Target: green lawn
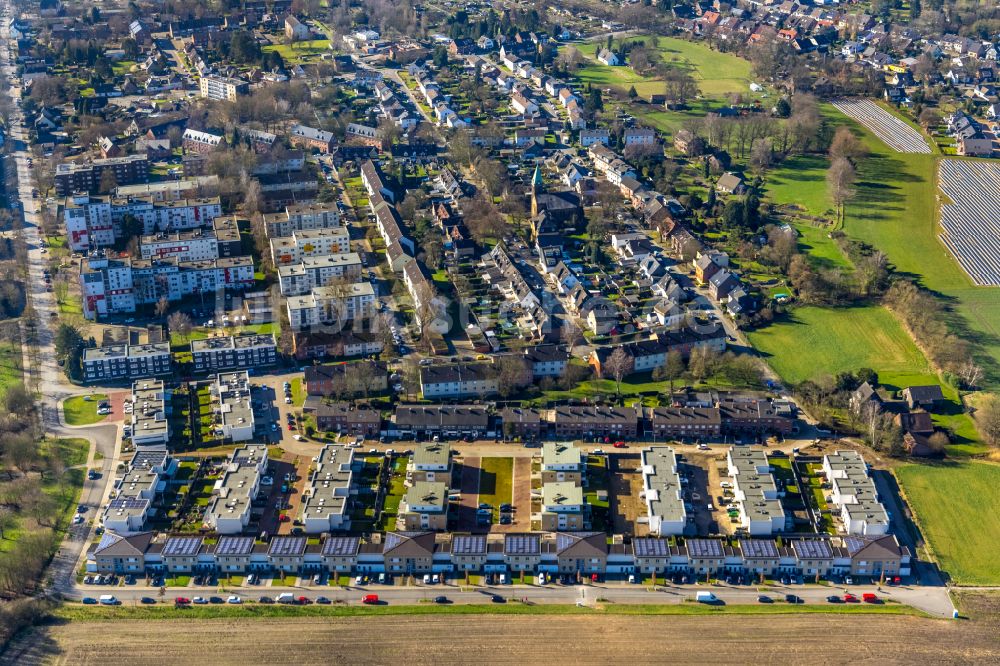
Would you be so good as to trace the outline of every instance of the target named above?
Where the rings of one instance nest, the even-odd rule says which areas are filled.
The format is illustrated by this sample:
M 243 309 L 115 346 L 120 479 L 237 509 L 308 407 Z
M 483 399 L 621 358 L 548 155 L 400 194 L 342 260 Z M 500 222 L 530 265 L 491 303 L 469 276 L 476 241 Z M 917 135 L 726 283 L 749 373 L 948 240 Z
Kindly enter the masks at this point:
M 842 123 L 849 123 L 863 139 L 871 154 L 860 165 L 857 197 L 847 205 L 845 231 L 851 236 L 872 244 L 888 255 L 897 271 L 915 276 L 923 286 L 949 300 L 955 311 L 955 330 L 965 330 L 984 352 L 978 360 L 985 367 L 987 388 L 1000 389 L 1000 289 L 974 286 L 966 274 L 948 254 L 939 239 L 936 171 L 938 155 L 897 154 L 865 129 L 826 107 L 824 113 Z
M 513 458 L 507 457 L 483 457 L 480 463 L 479 488 L 479 503 L 490 503 L 493 507 L 494 519 L 499 519 L 499 505 L 505 503 L 512 503 Z
M 950 575 L 953 582 L 966 585 L 1000 585 L 1000 560 L 997 555 L 1000 538 L 1000 513 L 996 505 L 997 489 L 1000 485 L 1000 464 L 969 462 L 929 465 L 906 465 L 895 470 L 909 506 L 915 513 L 920 528 L 941 568 Z
M 597 607 L 578 606 L 570 604 L 525 604 L 512 602 L 507 604 L 457 604 L 451 605 L 429 604 L 372 606 L 320 605 L 266 605 L 248 601 L 239 606 L 225 605 L 210 605 L 175 608 L 170 598 L 155 606 L 86 606 L 75 603 L 65 604 L 54 613 L 55 617 L 65 621 L 81 621 L 230 618 L 235 619 L 286 617 L 409 615 L 505 615 L 520 614 L 543 615 L 758 615 L 821 614 L 899 614 L 926 617 L 923 613 L 908 606 L 890 602 L 883 604 L 785 604 L 725 605 L 713 606 L 695 603 L 642 604 L 604 604 Z
M 0 394 L 5 393 L 8 387 L 22 382 L 24 377 L 23 370 L 23 356 L 21 346 L 19 341 L 14 341 L 4 340 L 0 342 Z
M 314 58 L 320 54 L 329 51 L 330 41 L 326 39 L 318 39 L 316 40 L 296 42 L 292 44 L 269 45 L 262 48 L 263 52 L 270 52 L 274 51 L 278 52 L 287 65 L 298 64 Z
M 748 94 L 751 75 L 750 63 L 738 56 L 713 50 L 702 42 L 694 42 L 668 37 L 659 37 L 658 49 L 663 62 L 688 69 L 697 81 L 701 92 L 707 96 L 720 96 L 733 92 Z M 603 87 L 615 86 L 626 91 L 633 84 L 640 96 L 663 92 L 663 84 L 658 80 L 640 76 L 627 66 L 607 67 L 596 62 L 596 51 L 604 47 L 604 42 L 592 42 L 577 47 L 584 56 L 593 61 L 593 64 L 579 70 L 581 82 L 589 82 Z
M 79 426 L 90 425 L 105 420 L 106 416 L 97 414 L 99 402 L 107 399 L 107 394 L 92 394 L 88 396 L 76 396 L 66 399 L 63 404 L 65 421 L 68 425 Z
M 932 384 L 938 380 L 930 369 L 925 358 L 892 314 L 880 306 L 833 309 L 809 306 L 794 309 L 788 315 L 765 328 L 749 333 L 750 340 L 782 378 L 793 383 L 866 367 L 875 368 L 883 382 L 896 383 L 917 380 Z
M 826 176 L 829 160 L 825 155 L 796 155 L 789 158 L 767 173 L 765 196 L 776 204 L 793 206 L 801 212 L 813 216 L 833 218 L 833 210 L 827 191 Z
M 407 460 L 406 456 L 395 459 L 393 473 L 390 482 L 390 489 L 384 500 L 383 509 L 378 527 L 380 531 L 396 530 L 396 520 L 400 502 L 406 491 L 404 483 Z
M 296 377 L 290 381 L 293 406 L 300 407 L 303 405 L 305 398 L 305 393 L 303 390 L 303 377 Z

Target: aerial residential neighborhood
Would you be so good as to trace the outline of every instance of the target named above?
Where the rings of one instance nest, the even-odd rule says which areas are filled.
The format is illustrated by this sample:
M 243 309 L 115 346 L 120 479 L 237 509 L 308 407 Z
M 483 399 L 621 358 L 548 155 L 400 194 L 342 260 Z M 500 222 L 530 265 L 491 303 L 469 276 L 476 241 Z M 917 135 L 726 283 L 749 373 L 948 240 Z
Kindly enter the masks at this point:
M 734 663 L 881 661 L 996 662 L 1000 464 L 1000 231 L 999 9 L 975 3 L 882 1 L 690 2 L 454 0 L 416 2 L 243 0 L 225 3 L 5 0 L 0 5 L 0 198 L 0 472 L 0 661 L 15 663 L 188 662 L 328 663 L 331 657 L 385 664 L 420 632 L 412 662 L 635 660 Z

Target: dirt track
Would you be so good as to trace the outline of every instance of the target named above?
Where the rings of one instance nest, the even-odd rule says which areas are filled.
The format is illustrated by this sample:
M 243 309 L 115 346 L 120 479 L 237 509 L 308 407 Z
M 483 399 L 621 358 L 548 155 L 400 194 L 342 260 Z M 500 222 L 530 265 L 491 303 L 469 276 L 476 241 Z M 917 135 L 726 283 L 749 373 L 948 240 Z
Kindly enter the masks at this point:
M 76 622 L 43 628 L 20 639 L 5 656 L 5 663 L 36 664 L 118 663 L 123 664 L 255 664 L 404 663 L 411 664 L 474 663 L 607 663 L 625 658 L 634 663 L 825 663 L 996 663 L 1000 658 L 1000 639 L 987 622 L 929 620 L 905 616 L 867 616 L 851 617 L 824 615 L 687 617 L 683 616 L 424 616 L 359 618 L 244 620 L 168 620 L 157 622 Z

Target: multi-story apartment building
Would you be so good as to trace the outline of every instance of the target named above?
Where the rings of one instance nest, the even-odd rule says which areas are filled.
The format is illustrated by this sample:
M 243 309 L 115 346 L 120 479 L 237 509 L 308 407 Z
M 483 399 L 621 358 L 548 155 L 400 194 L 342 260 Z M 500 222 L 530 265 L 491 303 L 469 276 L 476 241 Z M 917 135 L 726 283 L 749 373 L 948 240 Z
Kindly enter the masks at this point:
M 839 450 L 832 454 L 825 455 L 823 459 L 823 469 L 827 481 L 831 486 L 831 504 L 839 511 L 843 532 L 852 535 L 879 536 L 887 533 L 891 523 L 887 512 L 880 499 L 874 481 L 870 476 L 867 464 L 858 452 L 851 450 Z
M 584 508 L 585 504 L 583 488 L 569 481 L 543 483 L 541 509 L 539 517 L 543 531 L 578 531 L 584 529 Z
M 278 266 L 279 285 L 281 294 L 287 297 L 309 293 L 315 288 L 325 286 L 335 279 L 348 279 L 361 277 L 362 268 L 360 255 L 352 252 L 305 258 L 298 263 Z
M 290 236 L 272 237 L 269 242 L 272 260 L 275 266 L 297 263 L 308 257 L 314 257 L 350 252 L 350 239 L 348 229 L 342 226 L 317 229 L 293 231 Z
M 267 237 L 272 238 L 287 237 L 296 232 L 341 227 L 341 216 L 337 206 L 330 204 L 313 203 L 287 206 L 283 212 L 265 214 L 264 221 Z
M 236 101 L 238 97 L 249 93 L 249 84 L 244 80 L 213 75 L 201 76 L 199 84 L 201 96 L 208 99 L 217 100 Z
M 226 143 L 224 136 L 207 132 L 186 128 L 182 136 L 182 146 L 185 153 L 192 153 L 200 155 L 207 155 L 213 152 Z
M 735 500 L 739 509 L 741 526 L 752 536 L 769 535 L 786 529 L 786 518 L 780 498 L 785 494 L 779 488 L 771 472 L 766 453 L 763 450 L 742 446 L 731 447 L 727 454 L 728 473 L 733 480 L 733 487 Z
M 321 153 L 328 153 L 332 151 L 336 143 L 334 133 L 301 125 L 294 125 L 289 132 L 289 142 L 292 146 L 304 148 L 310 150 L 316 150 Z
M 240 534 L 246 530 L 250 521 L 253 502 L 260 492 L 262 476 L 266 473 L 268 461 L 268 453 L 266 445 L 248 445 L 236 449 L 227 463 L 220 478 L 216 482 L 213 489 L 213 497 L 206 508 L 204 515 L 204 524 L 222 535 Z
M 139 345 L 117 344 L 84 349 L 82 359 L 83 377 L 85 382 L 112 381 L 127 379 L 133 380 L 148 377 L 172 373 L 170 345 L 165 342 Z
M 245 441 L 253 437 L 255 425 L 254 412 L 252 406 L 249 376 L 246 370 L 218 374 L 217 379 L 211 390 L 215 412 L 220 417 L 216 427 L 216 435 L 234 442 Z
M 407 483 L 432 482 L 442 482 L 451 486 L 451 448 L 449 444 L 440 442 L 428 442 L 418 444 L 407 466 L 406 479 Z
M 133 410 L 130 420 L 133 445 L 138 447 L 145 446 L 165 446 L 169 439 L 169 424 L 167 417 L 168 396 L 164 384 L 161 380 L 146 379 L 133 383 L 131 397 L 133 404 Z
M 273 365 L 277 360 L 276 340 L 273 334 L 265 335 L 251 333 L 234 336 L 222 336 L 191 341 L 191 353 L 195 372 L 216 372 L 220 370 L 245 369 Z
M 421 391 L 425 399 L 471 397 L 494 395 L 498 390 L 498 372 L 492 364 L 475 364 L 434 365 L 422 367 L 420 371 Z
M 157 303 L 162 297 L 174 302 L 188 296 L 210 295 L 223 290 L 242 290 L 254 285 L 254 271 L 252 258 L 248 256 L 232 257 L 191 262 L 179 262 L 175 259 L 155 260 L 127 260 L 109 259 L 105 254 L 94 254 L 81 263 L 80 283 L 83 300 L 83 315 L 88 319 L 109 315 L 134 312 L 139 305 Z
M 650 534 L 658 536 L 675 536 L 683 534 L 687 524 L 688 516 L 684 502 L 681 478 L 678 472 L 678 461 L 674 450 L 669 447 L 649 447 L 641 451 L 641 469 L 643 477 L 643 497 L 645 501 Z
M 331 326 L 341 325 L 348 321 L 366 319 L 374 314 L 376 297 L 373 286 L 368 282 L 356 283 L 313 288 L 309 294 L 298 296 L 290 296 L 285 300 L 290 328 L 299 331 L 322 325 Z
M 133 217 L 141 222 L 143 236 L 161 232 L 175 232 L 212 226 L 214 220 L 221 215 L 221 202 L 219 198 L 158 200 L 154 194 L 140 197 L 115 198 L 104 196 L 76 195 L 66 199 L 62 206 L 62 218 L 66 227 L 68 244 L 72 250 L 80 252 L 112 246 L 122 233 L 122 224 L 127 215 Z
M 54 184 L 57 196 L 68 196 L 76 192 L 92 193 L 97 191 L 105 179 L 105 172 L 113 173 L 114 185 L 128 185 L 148 182 L 149 162 L 147 156 L 143 154 L 133 155 L 93 160 L 87 163 L 65 163 L 57 165 L 54 177 Z
M 586 469 L 582 451 L 570 442 L 545 442 L 542 447 L 541 460 L 541 479 L 543 483 L 569 482 L 582 487 Z
M 214 232 L 199 229 L 169 233 L 161 232 L 154 235 L 143 235 L 140 240 L 140 252 L 142 259 L 155 260 L 174 258 L 180 262 L 189 262 L 219 259 L 219 244 Z
M 413 483 L 403 496 L 399 506 L 397 521 L 397 529 L 404 531 L 413 531 L 424 530 L 441 531 L 447 529 L 447 519 L 449 503 L 448 494 L 448 484 L 441 482 L 431 482 L 426 481 Z
M 350 529 L 351 519 L 350 496 L 356 492 L 354 485 L 354 473 L 356 469 L 353 449 L 333 444 L 324 446 L 317 458 L 309 482 L 304 491 L 301 502 L 302 508 L 301 520 L 306 532 L 312 534 Z

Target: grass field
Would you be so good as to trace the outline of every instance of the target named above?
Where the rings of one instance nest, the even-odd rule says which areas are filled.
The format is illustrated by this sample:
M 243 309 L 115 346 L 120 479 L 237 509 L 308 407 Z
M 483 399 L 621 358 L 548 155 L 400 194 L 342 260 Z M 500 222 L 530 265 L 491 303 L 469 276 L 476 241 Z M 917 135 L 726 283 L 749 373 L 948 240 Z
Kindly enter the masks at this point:
M 689 108 L 681 110 L 666 110 L 661 106 L 637 107 L 632 110 L 652 126 L 664 132 L 671 133 L 681 127 L 686 120 L 700 118 L 723 103 L 728 93 L 739 93 L 745 97 L 749 95 L 750 67 L 748 62 L 734 55 L 713 50 L 702 43 L 660 36 L 657 47 L 663 62 L 688 69 L 698 84 L 701 96 L 689 103 Z M 581 84 L 589 83 L 600 88 L 613 88 L 624 93 L 634 86 L 640 98 L 646 98 L 651 94 L 663 93 L 664 83 L 655 77 L 641 76 L 627 66 L 609 67 L 596 62 L 596 53 L 605 43 L 593 42 L 576 46 L 590 63 L 575 72 Z
M 327 663 L 341 655 L 357 664 L 381 664 L 403 659 L 412 664 L 466 663 L 487 657 L 498 663 L 609 663 L 625 654 L 638 663 L 705 663 L 707 654 L 716 663 L 846 663 L 862 655 L 882 655 L 897 663 L 987 663 L 997 661 L 996 627 L 985 621 L 956 622 L 903 615 L 855 615 L 856 611 L 838 614 L 742 615 L 735 619 L 726 609 L 695 617 L 619 614 L 618 606 L 595 612 L 574 607 L 555 615 L 546 608 L 544 622 L 533 615 L 488 608 L 466 612 L 430 610 L 433 606 L 387 607 L 355 617 L 274 617 L 260 622 L 247 618 L 190 619 L 118 621 L 86 618 L 105 612 L 105 618 L 125 610 L 85 609 L 25 633 L 5 655 L 14 663 L 96 663 L 107 658 L 108 645 L 127 645 L 129 663 L 210 663 L 214 664 L 287 663 Z M 412 648 L 415 639 L 421 643 L 419 651 Z M 316 612 L 312 607 L 295 611 Z M 850 637 L 846 651 L 844 636 Z
M 314 58 L 320 54 L 329 51 L 330 41 L 322 38 L 316 40 L 296 42 L 292 44 L 281 44 L 264 46 L 262 50 L 265 52 L 277 52 L 284 61 L 286 65 L 300 64 Z
M 66 399 L 63 404 L 65 422 L 69 425 L 78 426 L 90 425 L 105 420 L 106 416 L 97 414 L 99 402 L 107 399 L 107 394 L 92 394 L 88 396 L 76 396 Z
M 499 518 L 499 505 L 503 503 L 511 503 L 512 496 L 513 458 L 507 457 L 483 457 L 480 463 L 479 490 L 479 502 L 493 505 L 494 520 Z
M 4 340 L 0 342 L 0 395 L 6 392 L 7 388 L 23 381 L 24 376 L 23 371 L 23 356 L 21 346 L 19 341 L 14 341 Z
M 844 309 L 809 307 L 796 308 L 786 317 L 767 327 L 749 334 L 750 340 L 782 378 L 794 383 L 864 367 L 875 368 L 884 383 L 894 384 L 916 378 L 931 382 L 937 381 L 922 354 L 889 311 L 879 305 Z
M 896 473 L 911 509 L 915 512 L 919 526 L 941 568 L 950 575 L 953 582 L 965 585 L 1000 585 L 1000 560 L 997 556 L 997 545 L 1000 541 L 1000 515 L 996 503 L 997 489 L 1000 485 L 1000 465 L 981 462 L 963 462 L 933 465 L 906 465 L 897 469 Z

